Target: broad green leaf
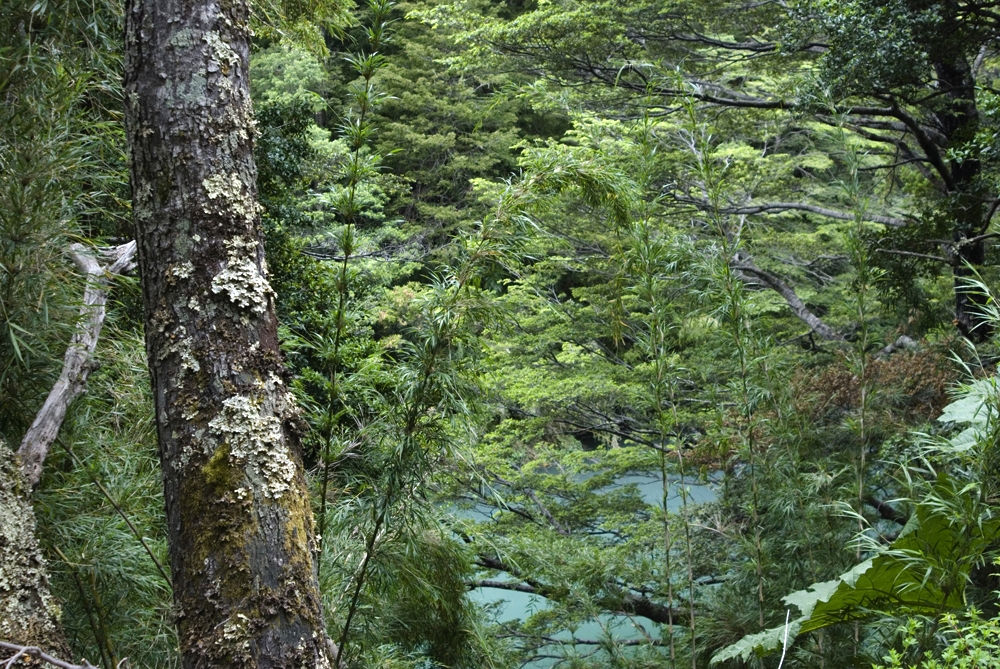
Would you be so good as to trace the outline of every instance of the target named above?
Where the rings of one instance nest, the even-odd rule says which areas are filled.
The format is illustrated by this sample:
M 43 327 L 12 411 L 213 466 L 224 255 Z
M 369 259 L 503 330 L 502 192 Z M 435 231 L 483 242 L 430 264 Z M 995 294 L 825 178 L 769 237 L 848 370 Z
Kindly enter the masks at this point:
M 736 643 L 724 648 L 712 657 L 710 663 L 717 664 L 732 659 L 739 658 L 744 661 L 748 661 L 755 656 L 764 656 L 783 647 L 786 637 L 786 627 L 784 624 L 754 634 L 748 635 Z M 790 644 L 798 634 L 802 618 L 788 622 L 787 641 Z
M 992 377 L 973 381 L 968 385 L 961 398 L 947 405 L 938 419 L 939 422 L 947 423 L 951 422 L 963 424 L 965 423 L 982 424 L 986 423 L 989 417 L 989 409 L 990 399 L 997 396 L 996 378 Z
M 879 610 L 936 615 L 943 610 L 954 610 L 964 606 L 964 585 L 974 560 L 969 558 L 1000 534 L 1000 520 L 992 518 L 970 527 L 956 523 L 927 505 L 920 505 L 897 539 L 883 552 L 859 564 L 836 579 L 811 585 L 808 589 L 794 592 L 784 597 L 784 603 L 798 607 L 802 615 L 789 625 L 789 644 L 798 634 L 821 629 L 838 623 L 871 618 Z M 716 653 L 712 660 L 713 664 L 738 657 L 746 660 L 755 655 L 764 655 L 781 648 L 784 635 L 784 625 L 750 635 Z

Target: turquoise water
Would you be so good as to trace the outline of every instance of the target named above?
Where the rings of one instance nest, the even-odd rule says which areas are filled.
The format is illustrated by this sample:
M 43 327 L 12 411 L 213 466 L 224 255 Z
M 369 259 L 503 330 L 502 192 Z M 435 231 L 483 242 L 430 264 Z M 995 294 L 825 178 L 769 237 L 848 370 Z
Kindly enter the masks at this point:
M 567 631 L 556 634 L 555 638 L 568 641 L 572 639 L 595 641 L 606 639 L 606 633 L 619 640 L 641 639 L 647 635 L 654 639 L 661 638 L 660 625 L 642 617 L 632 616 L 602 615 L 599 620 L 580 625 L 572 634 Z M 546 599 L 537 595 L 496 588 L 477 588 L 468 594 L 472 600 L 482 605 L 497 604 L 497 622 L 509 622 L 526 619 L 536 612 L 549 607 Z M 617 479 L 613 485 L 603 490 L 609 490 L 625 485 L 634 484 L 645 502 L 651 505 L 660 506 L 662 498 L 662 482 L 658 475 L 631 474 Z M 698 504 L 714 501 L 716 497 L 715 486 L 722 476 L 720 471 L 710 476 L 708 482 L 685 483 L 688 504 Z M 668 498 L 668 510 L 677 511 L 682 507 L 683 501 L 678 480 L 672 480 Z M 475 509 L 462 511 L 460 515 L 478 520 L 488 520 L 490 509 L 486 506 Z M 527 663 L 524 667 L 530 669 L 539 669 L 557 664 L 557 659 L 546 658 Z M 592 644 L 577 645 L 577 650 L 582 654 L 595 649 Z M 558 643 L 542 651 L 554 655 L 561 655 Z M 641 625 L 645 631 L 638 629 L 636 625 Z

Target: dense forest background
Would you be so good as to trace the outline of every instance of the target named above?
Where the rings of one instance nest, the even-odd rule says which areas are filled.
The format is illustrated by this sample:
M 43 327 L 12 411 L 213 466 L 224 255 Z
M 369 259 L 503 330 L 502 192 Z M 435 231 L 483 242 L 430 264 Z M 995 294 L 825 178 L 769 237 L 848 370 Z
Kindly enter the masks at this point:
M 994 333 L 999 327 L 994 215 L 1000 204 L 1000 20 L 993 3 L 951 0 L 635 1 L 369 0 L 356 6 L 317 2 L 257 4 L 251 68 L 267 258 L 291 380 L 302 410 L 306 462 L 321 546 L 317 559 L 328 631 L 351 667 L 940 667 L 998 666 L 999 398 Z M 6 0 L 0 23 L 0 438 L 18 445 L 59 373 L 87 283 L 70 258 L 70 245 L 115 246 L 133 238 L 122 120 L 122 8 L 112 1 Z M 105 666 L 180 667 L 173 621 L 160 470 L 142 332 L 142 297 L 137 277 L 116 276 L 86 393 L 74 403 L 33 498 L 53 589 L 73 653 Z

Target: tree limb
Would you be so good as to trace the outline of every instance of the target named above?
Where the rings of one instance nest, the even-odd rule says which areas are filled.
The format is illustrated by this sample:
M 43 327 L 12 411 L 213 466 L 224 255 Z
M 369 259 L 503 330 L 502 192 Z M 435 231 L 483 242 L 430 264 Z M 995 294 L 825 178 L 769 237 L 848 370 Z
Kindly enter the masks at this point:
M 538 498 L 534 491 L 530 489 L 525 489 L 527 495 L 537 506 L 543 515 L 552 525 L 557 532 L 564 536 L 570 536 L 571 532 L 559 523 L 547 508 Z
M 812 313 L 790 285 L 786 283 L 779 277 L 756 266 L 748 256 L 737 256 L 732 263 L 734 269 L 750 274 L 783 297 L 795 315 L 824 339 L 834 341 L 839 341 L 845 338 L 822 321 L 819 317 Z
M 621 613 L 642 616 L 661 624 L 669 624 L 680 618 L 683 612 L 656 602 L 646 597 L 627 592 L 617 592 L 609 591 L 594 599 L 594 603 L 602 609 L 611 613 Z M 480 566 L 497 571 L 502 571 L 520 579 L 521 583 L 504 581 L 484 580 L 473 581 L 468 584 L 470 588 L 491 587 L 537 595 L 550 599 L 558 599 L 558 590 L 522 576 L 519 569 L 495 557 L 479 553 L 476 563 Z
M 840 211 L 806 203 L 790 202 L 776 202 L 745 206 L 724 208 L 720 209 L 720 213 L 732 215 L 745 215 L 775 213 L 797 210 L 811 213 L 838 220 L 855 221 L 855 213 Z M 879 215 L 865 215 L 864 219 L 873 222 L 894 227 L 903 227 L 909 224 L 905 219 Z M 708 207 L 708 203 L 690 198 L 678 198 L 678 201 L 687 204 L 691 204 L 701 209 Z
M 952 264 L 952 260 L 943 256 L 938 256 L 930 254 L 893 249 L 887 249 L 881 248 L 876 250 L 876 252 L 909 257 L 913 257 L 930 260 L 947 264 Z
M 22 658 L 31 658 L 34 660 L 33 664 L 39 661 L 52 665 L 61 669 L 99 669 L 84 659 L 82 664 L 78 665 L 63 661 L 45 653 L 37 647 L 29 646 L 23 646 L 0 641 L 0 648 L 14 652 L 13 656 L 7 659 L 1 660 L 3 669 L 9 669 L 14 666 L 17 661 Z M 119 664 L 120 668 L 126 661 L 124 658 Z
M 909 518 L 906 514 L 896 509 L 886 502 L 868 494 L 865 499 L 865 503 L 875 509 L 881 518 L 895 523 L 899 525 L 904 525 L 908 522 Z
M 134 267 L 133 259 L 137 244 L 133 241 L 114 248 L 108 254 L 110 262 L 108 267 L 102 267 L 95 256 L 81 244 L 71 244 L 70 249 L 73 260 L 85 275 L 87 280 L 79 322 L 65 354 L 63 368 L 59 377 L 23 439 L 17 452 L 25 479 L 31 488 L 36 487 L 40 479 L 44 460 L 63 423 L 69 406 L 83 391 L 92 368 L 90 362 L 105 320 L 109 281 L 113 277 Z
M 539 594 L 538 588 L 526 584 L 507 581 L 487 580 L 476 580 L 466 584 L 470 590 L 482 587 L 500 589 L 532 594 Z

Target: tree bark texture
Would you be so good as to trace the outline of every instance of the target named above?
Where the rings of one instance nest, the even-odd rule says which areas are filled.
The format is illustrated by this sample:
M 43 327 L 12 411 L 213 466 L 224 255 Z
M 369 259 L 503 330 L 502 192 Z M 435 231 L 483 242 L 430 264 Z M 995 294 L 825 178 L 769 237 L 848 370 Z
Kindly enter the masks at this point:
M 60 608 L 50 593 L 44 560 L 37 541 L 35 517 L 27 494 L 29 490 L 12 451 L 0 440 L 0 641 L 26 646 L 36 646 L 47 652 L 64 657 L 69 657 L 69 650 L 59 621 Z
M 298 668 L 330 666 L 313 558 L 315 539 L 297 433 L 300 420 L 286 384 L 278 344 L 273 292 L 266 277 L 252 149 L 254 130 L 248 84 L 249 10 L 245 0 L 128 0 L 126 8 L 126 124 L 130 149 L 133 207 L 144 296 L 147 355 L 151 372 L 164 483 L 177 622 L 184 667 Z

